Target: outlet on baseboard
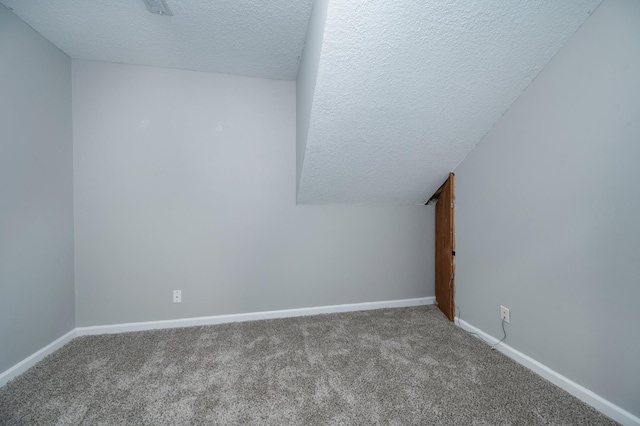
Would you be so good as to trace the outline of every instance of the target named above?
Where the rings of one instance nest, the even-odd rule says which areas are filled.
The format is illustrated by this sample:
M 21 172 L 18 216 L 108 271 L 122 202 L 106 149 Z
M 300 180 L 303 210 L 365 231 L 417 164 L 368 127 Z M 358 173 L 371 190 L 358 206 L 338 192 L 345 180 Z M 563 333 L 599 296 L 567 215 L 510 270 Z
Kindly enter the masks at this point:
M 181 290 L 174 290 L 173 293 L 173 303 L 181 303 Z
M 500 315 L 501 319 L 505 321 L 506 323 L 510 323 L 510 313 L 509 309 L 501 305 L 500 306 Z

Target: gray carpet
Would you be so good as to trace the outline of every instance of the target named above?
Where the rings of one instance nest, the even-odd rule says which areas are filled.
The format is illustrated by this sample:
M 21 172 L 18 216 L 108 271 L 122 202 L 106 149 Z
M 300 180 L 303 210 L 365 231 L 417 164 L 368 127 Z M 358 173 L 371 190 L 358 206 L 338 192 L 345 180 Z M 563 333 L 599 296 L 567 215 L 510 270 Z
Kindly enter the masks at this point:
M 220 325 L 78 338 L 47 358 L 0 390 L 0 423 L 4 425 L 48 425 L 85 424 L 89 425 L 276 424 L 323 425 L 330 424 L 563 425 L 616 424 L 585 404 L 452 325 L 432 306 L 427 306 Z

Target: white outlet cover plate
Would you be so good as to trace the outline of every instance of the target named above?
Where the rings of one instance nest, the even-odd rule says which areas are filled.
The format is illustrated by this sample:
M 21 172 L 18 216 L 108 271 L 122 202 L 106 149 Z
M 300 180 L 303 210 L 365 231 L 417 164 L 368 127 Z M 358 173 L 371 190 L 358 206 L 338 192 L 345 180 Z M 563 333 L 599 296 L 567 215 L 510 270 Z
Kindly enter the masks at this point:
M 501 305 L 500 308 L 500 313 L 501 319 L 503 319 L 506 323 L 510 323 L 510 313 L 509 309 Z

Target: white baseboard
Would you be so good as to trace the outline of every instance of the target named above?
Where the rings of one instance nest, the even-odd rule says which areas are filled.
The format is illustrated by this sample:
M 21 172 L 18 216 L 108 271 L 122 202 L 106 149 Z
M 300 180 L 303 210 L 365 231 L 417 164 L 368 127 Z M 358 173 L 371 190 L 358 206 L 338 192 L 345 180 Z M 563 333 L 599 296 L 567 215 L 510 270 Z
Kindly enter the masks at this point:
M 294 309 L 249 313 L 169 320 L 131 323 L 88 327 L 78 327 L 58 339 L 0 374 L 0 387 L 27 370 L 48 355 L 54 352 L 78 336 L 108 334 L 136 331 L 197 326 L 280 318 L 315 315 L 320 314 L 359 311 L 387 308 L 395 308 L 434 304 L 436 297 L 426 297 L 421 298 L 348 304 Z
M 107 334 L 160 329 L 187 327 L 211 325 L 234 322 L 242 322 L 269 319 L 283 318 L 334 313 L 360 311 L 387 308 L 395 308 L 434 304 L 435 297 L 420 298 L 386 301 L 358 303 L 293 309 L 249 313 L 222 315 L 192 318 L 130 323 L 98 326 L 80 327 L 76 329 L 78 336 Z
M 347 312 L 389 308 L 407 307 L 434 304 L 436 297 L 425 297 L 421 298 L 348 304 L 294 309 L 249 313 L 169 320 L 131 323 L 88 327 L 78 327 L 58 339 L 0 374 L 0 387 L 27 370 L 48 355 L 54 352 L 78 336 L 121 333 L 125 332 L 219 324 L 233 322 L 239 322 L 313 315 L 331 313 Z
M 0 374 L 0 388 L 4 385 L 36 364 L 48 355 L 54 352 L 78 336 L 108 334 L 136 331 L 197 326 L 271 319 L 368 310 L 387 308 L 395 308 L 435 304 L 435 296 L 421 298 L 337 305 L 248 313 L 168 320 L 85 327 L 79 327 L 69 332 Z M 522 365 L 528 368 L 621 424 L 640 426 L 640 418 L 612 403 L 539 362 L 504 343 L 495 348 Z M 499 340 L 455 316 L 455 324 L 468 331 L 475 333 L 490 344 L 496 344 Z
M 64 335 L 48 345 L 34 353 L 17 364 L 0 374 L 0 387 L 4 386 L 7 383 L 33 366 L 47 356 L 53 353 L 76 337 L 76 329 L 73 329 Z
M 605 399 L 586 388 L 578 384 L 543 364 L 504 343 L 502 343 L 495 348 L 510 358 L 541 376 L 545 379 L 558 386 L 584 402 L 590 405 L 602 413 L 625 426 L 629 425 L 640 426 L 640 418 Z M 494 345 L 500 340 L 475 327 L 465 321 L 455 317 L 455 324 L 461 328 L 474 333 L 481 337 L 487 343 Z

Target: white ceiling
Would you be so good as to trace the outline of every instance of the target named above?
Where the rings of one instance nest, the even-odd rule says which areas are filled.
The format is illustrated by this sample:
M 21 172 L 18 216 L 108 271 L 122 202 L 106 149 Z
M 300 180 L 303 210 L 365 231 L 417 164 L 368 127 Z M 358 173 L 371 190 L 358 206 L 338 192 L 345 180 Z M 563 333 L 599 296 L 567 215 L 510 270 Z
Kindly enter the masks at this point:
M 288 80 L 294 80 L 297 74 L 299 57 L 303 48 L 312 0 L 271 0 L 267 1 L 235 0 L 166 0 L 174 16 L 162 16 L 149 13 L 142 0 L 0 0 L 7 7 L 72 58 L 215 72 Z
M 499 119 L 542 69 L 599 4 L 602 0 L 564 0 L 532 1 L 478 0 L 386 1 L 349 0 L 329 3 L 298 193 L 298 203 L 408 203 L 423 204 Z
M 491 128 L 584 21 L 603 0 L 434 0 L 426 1 L 404 0 L 382 1 L 360 0 L 166 0 L 173 17 L 149 14 L 142 0 L 0 0 L 3 4 L 73 58 L 226 73 L 287 80 L 296 79 L 313 1 L 329 2 L 318 64 L 315 91 L 309 104 L 310 116 L 297 200 L 303 204 L 348 203 L 423 204 Z

